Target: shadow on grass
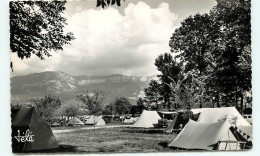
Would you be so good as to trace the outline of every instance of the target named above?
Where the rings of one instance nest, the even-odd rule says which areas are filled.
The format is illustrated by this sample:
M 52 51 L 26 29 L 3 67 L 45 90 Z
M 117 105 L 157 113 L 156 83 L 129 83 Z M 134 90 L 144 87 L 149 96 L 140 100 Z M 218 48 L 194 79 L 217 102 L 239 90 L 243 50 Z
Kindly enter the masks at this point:
M 159 142 L 158 145 L 162 146 L 164 148 L 168 148 L 168 142 L 162 141 L 163 142 Z
M 134 133 L 140 133 L 155 134 L 163 134 L 163 129 L 152 129 L 138 128 L 131 128 L 127 129 L 121 131 L 123 132 Z
M 36 150 L 32 151 L 16 152 L 13 153 L 76 153 L 81 152 L 83 151 L 79 151 L 77 148 L 77 146 L 67 145 L 61 145 L 57 148 L 53 149 L 52 149 Z

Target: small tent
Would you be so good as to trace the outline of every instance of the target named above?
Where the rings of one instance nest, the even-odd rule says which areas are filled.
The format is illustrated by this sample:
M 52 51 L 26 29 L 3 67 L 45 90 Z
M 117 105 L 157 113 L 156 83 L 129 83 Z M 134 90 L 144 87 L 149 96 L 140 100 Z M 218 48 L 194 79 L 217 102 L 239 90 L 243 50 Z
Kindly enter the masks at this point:
M 90 125 L 94 125 L 95 123 L 95 126 L 103 126 L 107 123 L 103 120 L 102 116 L 93 116 L 93 115 L 88 119 L 87 120 L 85 123 L 85 124 Z
M 245 142 L 238 141 L 231 131 L 230 128 L 231 128 L 231 124 L 226 120 L 216 122 L 212 123 L 204 123 L 196 122 L 192 120 L 190 120 L 184 128 L 178 135 L 168 146 L 170 147 L 174 147 L 187 149 L 191 149 L 218 150 L 238 150 L 245 145 Z M 241 144 L 242 146 L 239 145 Z
M 13 152 L 20 152 L 31 151 L 47 149 L 57 148 L 59 145 L 54 136 L 49 124 L 43 119 L 40 116 L 37 111 L 33 108 L 21 108 L 14 116 L 12 119 L 12 146 Z
M 123 123 L 127 123 L 125 124 L 130 123 L 128 124 L 136 122 L 139 117 L 132 117 L 129 119 L 126 118 L 123 122 Z
M 81 126 L 85 124 L 79 119 L 80 118 L 74 117 L 68 122 L 68 126 Z
M 141 115 L 133 125 L 132 127 L 140 127 L 147 128 L 154 127 L 154 124 L 158 124 L 158 120 L 161 119 L 161 118 L 157 112 L 155 111 L 148 111 L 144 110 Z
M 235 107 L 222 107 L 220 108 L 208 108 L 194 109 L 190 110 L 195 114 L 196 113 L 200 113 L 199 117 L 197 121 L 197 122 L 206 123 L 210 123 L 219 121 L 223 120 L 228 119 L 232 125 L 241 126 L 251 126 L 251 124 L 243 118 L 241 114 L 239 113 Z
M 59 127 L 61 124 L 59 122 L 55 122 L 51 124 L 51 127 Z

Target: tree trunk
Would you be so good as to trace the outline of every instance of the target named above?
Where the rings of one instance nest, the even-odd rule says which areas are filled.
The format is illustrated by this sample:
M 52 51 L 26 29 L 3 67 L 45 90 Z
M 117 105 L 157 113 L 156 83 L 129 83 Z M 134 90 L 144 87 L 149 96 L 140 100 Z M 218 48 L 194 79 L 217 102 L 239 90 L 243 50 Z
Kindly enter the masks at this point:
M 240 107 L 241 112 L 239 113 L 243 114 L 243 100 L 244 96 L 243 95 L 243 91 L 241 91 L 241 101 L 240 105 L 241 109 Z
M 238 101 L 237 98 L 238 100 L 238 95 L 236 94 L 238 94 L 237 90 L 237 86 L 236 85 L 236 89 L 235 100 L 235 106 L 237 109 L 238 105 Z
M 94 117 L 94 131 L 95 129 L 95 115 Z
M 217 90 L 216 100 L 217 98 L 217 107 L 221 107 L 219 101 L 219 92 Z

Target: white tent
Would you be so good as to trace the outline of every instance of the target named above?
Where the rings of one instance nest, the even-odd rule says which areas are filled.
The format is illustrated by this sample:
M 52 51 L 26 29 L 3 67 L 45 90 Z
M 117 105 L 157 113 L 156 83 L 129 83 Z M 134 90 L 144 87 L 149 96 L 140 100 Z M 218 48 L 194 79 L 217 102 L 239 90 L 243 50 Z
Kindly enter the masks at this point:
M 139 117 L 131 117 L 130 119 L 126 119 L 122 122 L 125 123 L 133 123 L 137 121 Z
M 206 123 L 210 123 L 219 121 L 223 120 L 228 119 L 232 125 L 241 126 L 250 126 L 250 123 L 244 119 L 240 113 L 239 113 L 235 107 L 223 107 L 219 108 L 208 108 L 194 109 L 190 110 L 195 114 L 200 113 L 199 117 L 197 121 L 197 122 Z
M 95 124 L 97 126 L 101 126 L 105 125 L 105 122 L 102 118 L 102 116 L 93 116 L 93 115 L 88 119 L 87 120 L 85 123 L 85 124 L 90 125 L 94 125 Z
M 68 123 L 69 126 L 75 126 L 80 125 L 81 126 L 85 124 L 78 118 L 76 117 L 73 117 Z
M 190 120 L 184 128 L 178 135 L 168 146 L 189 149 L 201 149 L 210 150 L 214 149 L 225 150 L 239 150 L 240 148 L 239 143 L 230 130 L 231 124 L 226 120 L 216 122 L 212 123 L 204 123 L 196 122 L 192 120 Z
M 141 115 L 133 125 L 132 127 L 140 127 L 147 128 L 154 127 L 153 123 L 154 124 L 158 124 L 158 120 L 161 119 L 161 118 L 156 111 L 148 111 L 144 110 Z

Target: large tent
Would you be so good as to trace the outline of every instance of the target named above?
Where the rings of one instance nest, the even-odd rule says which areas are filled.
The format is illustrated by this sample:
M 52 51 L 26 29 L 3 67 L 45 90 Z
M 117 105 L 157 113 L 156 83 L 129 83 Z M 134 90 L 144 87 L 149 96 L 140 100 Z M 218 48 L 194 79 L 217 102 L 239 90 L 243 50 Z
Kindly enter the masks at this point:
M 107 123 L 103 120 L 102 116 L 93 116 L 93 115 L 88 119 L 87 120 L 85 123 L 85 124 L 90 125 L 94 125 L 95 123 L 95 126 L 102 126 L 106 124 Z
M 154 127 L 154 124 L 158 124 L 158 120 L 161 119 L 161 118 L 156 111 L 148 111 L 144 110 L 141 115 L 133 125 L 132 127 L 140 127 L 147 128 Z
M 39 150 L 57 148 L 59 145 L 54 136 L 49 124 L 44 120 L 41 118 L 37 111 L 33 108 L 21 108 L 14 116 L 12 119 L 12 146 L 13 152 L 21 152 Z
M 81 126 L 85 124 L 79 119 L 80 118 L 74 117 L 68 122 L 68 126 Z
M 215 149 L 222 150 L 239 150 L 241 146 L 240 147 L 240 143 L 242 143 L 242 147 L 245 143 L 245 142 L 238 141 L 231 131 L 230 128 L 231 128 L 231 124 L 226 120 L 210 123 L 206 123 L 196 122 L 192 120 L 190 120 L 184 128 L 178 135 L 168 146 L 173 147 L 188 149 L 198 149 L 211 150 Z
M 243 118 L 241 114 L 239 113 L 235 107 L 223 107 L 219 108 L 208 108 L 194 109 L 190 110 L 195 114 L 200 113 L 199 117 L 197 121 L 197 122 L 206 123 L 210 123 L 219 121 L 223 120 L 228 119 L 232 125 L 241 126 L 251 126 L 251 124 Z

